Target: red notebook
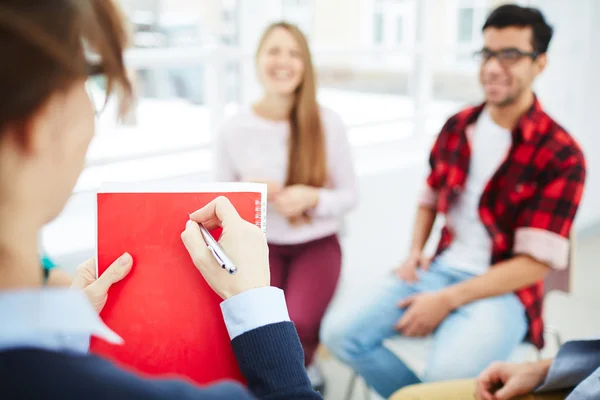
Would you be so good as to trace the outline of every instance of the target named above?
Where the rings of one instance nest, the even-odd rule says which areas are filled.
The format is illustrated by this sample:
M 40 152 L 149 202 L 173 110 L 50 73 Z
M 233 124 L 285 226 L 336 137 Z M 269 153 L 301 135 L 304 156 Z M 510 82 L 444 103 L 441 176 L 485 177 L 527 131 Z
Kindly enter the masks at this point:
M 100 316 L 108 326 L 124 339 L 124 345 L 113 345 L 96 338 L 91 339 L 90 351 L 110 359 L 128 369 L 150 376 L 176 375 L 186 377 L 201 385 L 225 379 L 243 380 L 235 359 L 219 305 L 221 300 L 211 289 L 191 261 L 180 237 L 190 213 L 202 207 L 220 195 L 228 197 L 243 218 L 260 226 L 264 232 L 266 221 L 266 185 L 229 183 L 221 184 L 176 185 L 165 190 L 165 185 L 138 184 L 123 186 L 112 185 L 97 195 L 97 274 L 101 275 L 112 262 L 125 252 L 130 252 L 135 262 L 129 275 L 110 289 L 107 303 Z M 220 232 L 216 231 L 212 234 L 217 238 Z

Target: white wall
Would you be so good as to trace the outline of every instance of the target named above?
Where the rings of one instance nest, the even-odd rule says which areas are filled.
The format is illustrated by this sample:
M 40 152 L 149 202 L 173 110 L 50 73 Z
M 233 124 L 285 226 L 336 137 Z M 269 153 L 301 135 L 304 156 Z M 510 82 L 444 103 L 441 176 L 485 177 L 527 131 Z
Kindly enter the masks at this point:
M 586 156 L 588 171 L 585 194 L 577 220 L 577 229 L 584 230 L 596 225 L 600 219 L 600 207 L 595 206 L 600 202 L 600 135 L 598 123 L 600 112 L 600 78 L 598 74 L 600 70 L 600 26 L 596 23 L 600 18 L 600 2 L 596 0 L 577 0 L 577 6 L 566 0 L 537 0 L 536 5 L 540 7 L 548 20 L 555 28 L 555 35 L 549 51 L 549 65 L 538 83 L 537 92 L 546 110 L 574 136 L 578 139 Z
M 272 22 L 280 20 L 282 15 L 282 7 L 281 2 L 274 2 L 270 0 L 239 1 L 239 36 L 241 48 L 252 55 L 252 62 L 247 62 L 242 64 L 241 83 L 242 87 L 241 91 L 242 99 L 242 103 L 246 104 L 255 100 L 260 95 L 261 91 L 256 78 L 256 74 L 253 59 L 259 41 L 266 27 Z

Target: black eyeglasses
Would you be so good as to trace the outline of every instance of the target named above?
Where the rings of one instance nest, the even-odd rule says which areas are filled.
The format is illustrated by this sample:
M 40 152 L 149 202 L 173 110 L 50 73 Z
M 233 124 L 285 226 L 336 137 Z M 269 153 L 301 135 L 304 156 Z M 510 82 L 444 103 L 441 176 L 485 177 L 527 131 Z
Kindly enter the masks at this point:
M 520 50 L 516 48 L 508 48 L 495 51 L 485 48 L 481 50 L 477 51 L 473 54 L 475 60 L 484 63 L 495 57 L 502 65 L 506 66 L 510 66 L 516 63 L 525 57 L 532 58 L 530 59 L 534 60 L 540 55 L 536 52 L 525 52 Z
M 107 79 L 105 73 L 104 66 L 101 64 L 88 64 L 88 78 L 85 83 L 86 91 L 96 115 L 100 115 L 105 109 L 107 102 L 106 94 L 107 86 Z

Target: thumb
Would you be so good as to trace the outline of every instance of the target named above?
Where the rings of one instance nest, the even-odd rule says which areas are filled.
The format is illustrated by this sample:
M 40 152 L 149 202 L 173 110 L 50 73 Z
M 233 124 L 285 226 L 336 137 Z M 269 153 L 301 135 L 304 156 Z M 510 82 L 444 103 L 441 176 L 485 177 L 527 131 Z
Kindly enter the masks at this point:
M 401 308 L 405 308 L 409 306 L 413 301 L 414 300 L 414 296 L 410 296 L 398 303 L 398 307 Z
M 133 263 L 133 259 L 129 253 L 125 253 L 109 266 L 107 270 L 100 276 L 99 276 L 95 282 L 88 286 L 88 291 L 95 295 L 102 295 L 106 294 L 111 286 L 124 278 L 131 270 Z

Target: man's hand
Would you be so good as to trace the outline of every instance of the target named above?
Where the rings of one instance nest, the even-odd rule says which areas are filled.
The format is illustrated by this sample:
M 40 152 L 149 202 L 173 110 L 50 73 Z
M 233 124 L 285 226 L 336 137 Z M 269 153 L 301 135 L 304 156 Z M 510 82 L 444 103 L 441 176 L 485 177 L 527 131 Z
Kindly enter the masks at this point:
M 319 198 L 319 189 L 305 185 L 293 185 L 283 189 L 275 198 L 275 207 L 281 214 L 288 218 L 296 218 L 302 216 L 303 213 L 317 206 Z
M 401 308 L 407 308 L 404 314 L 395 325 L 395 329 L 404 335 L 410 337 L 422 337 L 431 334 L 446 317 L 452 311 L 448 300 L 442 292 L 435 292 L 431 293 L 423 293 L 412 296 L 402 301 L 397 305 Z
M 76 272 L 71 285 L 71 289 L 82 289 L 87 296 L 91 304 L 99 314 L 105 305 L 108 298 L 108 291 L 112 285 L 122 280 L 131 270 L 133 263 L 131 255 L 125 253 L 109 266 L 107 270 L 96 280 L 96 267 L 94 258 L 88 260 L 77 267 Z
M 181 235 L 183 242 L 195 265 L 202 274 L 207 282 L 218 295 L 225 299 L 255 288 L 266 287 L 270 285 L 270 278 L 268 248 L 266 238 L 261 229 L 241 218 L 234 207 L 226 197 L 220 197 L 203 208 L 191 214 L 184 231 Z M 202 237 L 198 223 L 202 223 L 209 231 L 219 226 L 223 228 L 219 243 L 227 255 L 238 268 L 237 274 L 231 275 L 218 264 Z
M 428 270 L 431 260 L 429 257 L 427 257 L 420 252 L 412 252 L 409 256 L 403 263 L 396 271 L 398 278 L 408 283 L 412 283 L 418 281 L 417 269 L 420 268 L 424 270 Z
M 476 387 L 475 398 L 478 400 L 507 400 L 520 395 L 529 394 L 544 381 L 552 361 L 550 360 L 544 360 L 539 362 L 522 364 L 499 362 L 494 363 L 489 367 L 478 377 Z

